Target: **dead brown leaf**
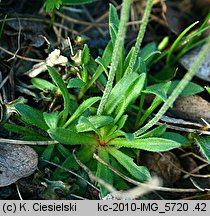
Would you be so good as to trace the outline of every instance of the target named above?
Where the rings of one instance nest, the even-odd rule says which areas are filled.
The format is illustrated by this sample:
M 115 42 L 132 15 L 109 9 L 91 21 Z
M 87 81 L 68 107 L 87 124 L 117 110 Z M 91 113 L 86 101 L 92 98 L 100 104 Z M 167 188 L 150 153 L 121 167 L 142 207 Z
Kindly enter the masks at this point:
M 168 152 L 162 153 L 162 155 L 157 153 L 153 153 L 147 152 L 142 159 L 142 163 L 140 163 L 144 165 L 152 172 L 150 173 L 154 173 L 163 180 L 163 184 L 168 186 L 172 186 L 175 182 L 179 180 L 181 175 L 181 166 L 180 162 L 177 158 L 172 152 Z

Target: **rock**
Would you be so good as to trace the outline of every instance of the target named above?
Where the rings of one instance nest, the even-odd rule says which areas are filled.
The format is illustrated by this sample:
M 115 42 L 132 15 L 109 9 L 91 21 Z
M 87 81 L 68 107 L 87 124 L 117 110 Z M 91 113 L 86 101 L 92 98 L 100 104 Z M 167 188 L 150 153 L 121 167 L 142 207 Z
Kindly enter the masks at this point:
M 210 122 L 210 103 L 201 97 L 197 95 L 193 95 L 191 96 L 181 97 L 177 98 L 172 108 L 170 109 L 168 113 L 174 117 L 197 122 L 203 123 L 202 119 L 207 120 L 205 121 Z
M 11 184 L 15 182 L 19 179 L 23 177 L 29 176 L 31 174 L 35 171 L 38 163 L 38 157 L 36 153 L 33 149 L 28 146 L 24 145 L 9 144 L 5 143 L 0 143 L 0 187 L 6 186 Z
M 193 62 L 194 62 L 198 55 L 199 51 L 200 51 L 202 46 L 199 46 L 185 54 L 182 58 L 179 59 L 179 62 L 188 70 Z M 210 51 L 208 55 L 205 60 L 199 69 L 196 73 L 196 76 L 203 80 L 210 82 Z

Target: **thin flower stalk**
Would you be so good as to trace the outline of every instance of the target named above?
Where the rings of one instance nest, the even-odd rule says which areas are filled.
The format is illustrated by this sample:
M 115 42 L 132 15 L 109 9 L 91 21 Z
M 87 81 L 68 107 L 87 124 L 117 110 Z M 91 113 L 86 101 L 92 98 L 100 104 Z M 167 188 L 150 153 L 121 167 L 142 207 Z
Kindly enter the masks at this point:
M 126 31 L 126 25 L 128 21 L 129 17 L 130 8 L 131 2 L 131 0 L 124 0 L 122 5 L 121 16 L 120 20 L 119 29 L 117 35 L 116 41 L 114 45 L 113 53 L 111 63 L 111 68 L 109 74 L 108 79 L 102 98 L 97 111 L 97 115 L 101 115 L 103 111 L 108 98 L 112 89 L 113 85 L 114 78 L 116 73 L 117 67 L 119 63 L 120 57 L 119 53 L 121 53 L 124 42 Z
M 134 65 L 136 61 L 137 56 L 143 40 L 146 29 L 148 22 L 152 7 L 153 0 L 148 0 L 147 3 L 145 11 L 143 17 L 142 22 L 140 26 L 140 28 L 136 41 L 134 48 L 134 52 L 133 53 L 127 69 L 126 70 L 125 75 L 130 74 L 133 70 Z

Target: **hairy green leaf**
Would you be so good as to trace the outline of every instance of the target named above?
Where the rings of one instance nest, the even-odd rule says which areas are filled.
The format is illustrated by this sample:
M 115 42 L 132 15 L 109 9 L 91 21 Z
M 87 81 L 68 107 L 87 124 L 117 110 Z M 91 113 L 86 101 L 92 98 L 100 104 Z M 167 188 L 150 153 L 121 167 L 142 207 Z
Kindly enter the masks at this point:
M 103 70 L 105 73 L 108 78 L 108 75 L 107 66 L 105 62 L 102 61 L 104 60 L 100 57 L 97 57 L 95 61 L 99 64 L 100 64 L 103 69 Z
M 140 52 L 140 56 L 145 62 L 149 57 L 150 56 L 152 55 L 150 54 L 154 52 L 157 51 L 157 47 L 156 43 L 152 42 L 150 43 L 143 47 L 143 48 Z
M 124 125 L 128 117 L 128 115 L 124 115 L 118 120 L 119 121 L 115 124 L 118 125 L 118 128 L 116 128 L 120 130 Z
M 71 154 L 73 154 L 69 151 L 70 150 L 66 148 L 66 147 L 59 143 L 59 144 L 56 145 L 57 150 L 59 151 L 62 156 L 66 158 Z
M 167 125 L 165 124 L 163 124 L 155 128 L 150 131 L 149 131 L 138 137 L 139 138 L 145 138 L 154 137 L 158 137 L 162 135 L 164 135 L 162 134 L 166 131 Z
M 130 186 L 128 182 L 120 177 L 120 176 L 114 173 L 113 172 L 114 186 L 115 188 L 119 190 L 129 190 L 130 188 Z M 119 173 L 124 174 L 126 177 L 128 174 L 128 173 L 126 169 L 124 169 L 124 168 L 121 164 L 120 165 L 114 157 L 111 158 L 111 163 L 112 167 L 116 169 Z
M 164 101 L 168 100 L 167 99 L 167 93 L 170 87 L 171 83 L 172 82 L 168 82 L 166 83 L 160 83 L 152 85 L 147 87 L 146 90 L 143 90 L 144 93 L 148 93 L 157 95 L 158 96 Z
M 141 57 L 138 57 L 136 62 L 134 66 L 134 72 L 138 73 L 139 74 L 145 73 L 146 74 L 147 73 L 147 69 L 146 65 L 144 61 Z
M 130 59 L 131 61 L 131 55 L 132 57 L 134 50 L 135 52 L 135 48 L 133 47 L 132 47 L 126 57 L 125 60 L 123 68 L 124 71 L 126 71 L 126 70 L 129 65 Z
M 113 118 L 109 116 L 105 116 L 101 115 L 102 116 L 91 116 L 87 118 L 90 123 L 96 128 L 100 128 L 107 125 L 112 123 L 113 122 Z M 88 124 L 86 122 L 82 121 L 79 119 L 79 123 L 76 126 L 76 128 L 78 132 L 82 132 L 91 131 L 92 129 L 92 127 Z
M 35 78 L 37 77 L 33 78 L 32 77 L 31 81 L 34 86 L 39 89 L 43 91 L 50 91 L 54 92 L 58 91 L 58 87 L 53 84 L 50 82 L 46 80 L 39 78 Z
M 182 135 L 178 133 L 172 132 L 166 132 L 160 136 L 165 139 L 169 139 L 177 142 L 181 144 L 182 145 L 184 145 L 189 144 L 189 140 L 185 137 Z
M 176 76 L 177 68 L 173 67 L 175 66 L 164 65 L 162 69 L 159 71 L 158 71 L 152 76 L 155 81 L 160 82 L 167 82 L 171 80 Z
M 61 4 L 62 4 L 62 0 L 45 0 L 44 7 L 45 5 L 46 12 L 49 12 L 56 9 L 59 9 Z
M 87 81 L 86 85 L 82 88 L 80 93 L 79 98 L 81 98 L 84 94 L 93 84 L 100 76 L 103 72 L 104 70 L 102 66 L 100 65 L 99 65 L 96 70 L 92 77 L 89 81 Z M 107 45 L 103 53 L 102 58 L 102 62 L 104 62 L 104 66 L 107 68 L 108 65 L 110 64 L 113 50 L 113 46 L 111 42 L 111 40 Z
M 142 182 L 148 181 L 150 178 L 150 174 L 147 168 L 143 166 L 139 166 L 134 163 L 132 158 L 123 153 L 119 150 L 115 148 L 111 147 L 106 147 L 107 151 L 126 169 L 129 173 L 137 179 Z
M 86 130 L 88 126 L 88 131 L 94 131 L 98 136 L 100 140 L 102 138 L 98 129 L 84 116 L 81 116 L 78 121 L 78 123 L 81 123 L 86 126 L 85 128 Z M 80 131 L 77 131 L 77 132 L 81 132 Z M 81 131 L 82 132 L 83 132 L 85 131 Z
M 55 140 L 61 143 L 61 144 L 78 145 L 82 144 L 87 145 L 94 145 L 98 144 L 97 139 L 92 135 L 86 135 L 79 133 L 76 132 L 69 129 L 61 128 L 56 128 L 54 129 L 50 129 L 48 130 L 48 134 Z
M 197 94 L 205 90 L 204 89 L 204 88 L 197 84 L 192 82 L 189 82 L 182 92 L 181 91 L 180 96 L 188 96 Z M 168 91 L 168 95 L 169 93 L 170 95 L 178 84 L 179 82 L 177 79 L 176 81 L 172 81 Z
M 40 111 L 25 104 L 18 103 L 20 104 L 15 104 L 14 106 L 17 112 L 21 115 L 21 119 L 25 122 L 29 124 L 35 125 L 36 126 L 44 130 L 47 130 L 48 128 L 47 124 L 46 124 L 44 119 L 43 117 L 43 113 Z
M 130 86 L 124 94 L 123 101 L 121 102 L 116 110 L 117 116 L 116 114 L 115 122 L 117 122 L 121 116 L 125 113 L 126 109 L 139 97 L 142 89 L 144 85 L 146 76 L 145 74 L 141 74 Z
M 155 137 L 151 137 L 153 138 L 149 138 L 141 139 L 143 138 L 135 139 L 131 142 L 130 143 L 127 139 L 121 138 L 116 138 L 110 141 L 109 144 L 109 145 L 113 145 L 115 146 L 133 148 L 140 149 L 149 151 L 154 152 L 158 152 L 167 151 L 181 146 L 181 144 L 175 141 L 168 139 L 161 138 Z
M 105 106 L 104 113 L 107 114 L 111 114 L 119 103 L 125 94 L 125 93 L 127 90 L 132 84 L 139 76 L 138 74 L 134 73 L 133 73 L 128 76 L 125 76 L 115 85 L 110 94 L 106 104 Z
M 146 76 L 145 74 L 141 74 L 132 84 L 127 90 L 125 93 L 126 108 L 132 104 L 140 95 L 140 94 L 145 82 Z
M 94 97 L 90 98 L 84 101 L 83 102 L 76 110 L 70 118 L 65 124 L 64 127 L 66 127 L 70 124 L 75 120 L 80 117 L 83 113 L 95 103 L 100 100 L 100 97 Z
M 82 52 L 81 60 L 81 64 L 85 66 L 87 65 L 90 59 L 90 55 L 88 46 L 85 44 Z
M 197 144 L 200 148 L 201 152 L 209 162 L 210 160 L 210 136 L 205 136 L 207 137 L 199 137 L 195 139 Z
M 82 88 L 85 84 L 81 79 L 77 78 L 74 78 L 70 79 L 68 83 L 67 88 Z
M 109 9 L 109 30 L 111 38 L 112 43 L 114 44 L 116 40 L 116 37 L 119 25 L 119 20 L 117 12 L 115 7 L 111 4 L 109 4 L 110 8 Z
M 50 113 L 44 112 L 43 115 L 45 121 L 49 128 L 56 128 L 58 123 L 59 118 L 59 114 L 58 112 L 54 112 Z
M 26 127 L 14 124 L 10 124 L 6 123 L 4 124 L 4 128 L 11 132 L 17 133 L 25 136 L 26 134 L 33 137 L 34 135 L 34 137 L 38 137 L 42 136 L 40 134 L 36 132 L 31 129 L 27 128 Z
M 113 185 L 113 173 L 108 167 L 103 164 L 99 162 L 97 168 L 97 176 L 101 179 L 102 179 L 107 183 L 111 185 Z M 98 152 L 99 157 L 107 163 L 110 164 L 109 154 L 108 153 L 105 149 L 106 148 L 100 148 Z M 104 185 L 99 184 L 101 196 L 104 197 L 111 191 L 106 190 L 108 189 L 102 186 Z

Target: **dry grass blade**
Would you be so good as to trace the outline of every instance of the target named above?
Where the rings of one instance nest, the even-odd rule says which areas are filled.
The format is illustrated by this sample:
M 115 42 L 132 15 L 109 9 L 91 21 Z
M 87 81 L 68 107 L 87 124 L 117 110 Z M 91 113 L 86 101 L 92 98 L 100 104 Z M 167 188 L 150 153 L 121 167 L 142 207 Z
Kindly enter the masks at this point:
M 125 180 L 133 184 L 138 186 L 141 185 L 146 185 L 152 189 L 154 190 L 161 191 L 170 192 L 185 193 L 189 193 L 193 192 L 192 193 L 200 191 L 198 189 L 194 189 L 188 188 L 190 189 L 180 188 L 172 188 L 156 186 L 148 185 L 144 183 L 139 182 L 128 177 L 124 175 L 117 170 L 113 167 L 108 164 L 97 155 L 95 153 L 93 157 L 97 160 L 102 163 L 106 166 L 116 174 L 121 177 Z
M 130 199 L 134 199 L 152 191 L 153 189 L 153 187 L 158 186 L 160 183 L 159 179 L 155 177 L 150 180 L 147 184 L 143 184 L 139 185 L 138 186 L 126 191 L 116 191 L 116 189 L 112 186 L 104 181 L 104 180 L 99 178 L 92 173 L 89 168 L 84 165 L 76 156 L 73 151 L 73 155 L 78 164 L 85 170 L 91 179 L 99 183 L 104 186 L 107 190 L 112 192 L 102 199 L 118 199 L 123 200 Z M 94 157 L 96 156 L 94 153 Z
M 90 178 L 91 179 L 97 182 L 107 189 L 107 190 L 111 192 L 115 192 L 116 190 L 113 186 L 105 182 L 103 179 L 99 178 L 92 173 L 90 169 L 81 162 L 76 156 L 74 152 L 73 151 L 73 155 L 76 161 L 85 171 L 89 176 Z
M 0 144 L 4 144 L 4 143 L 8 144 L 19 145 L 51 145 L 58 144 L 58 142 L 56 141 L 28 141 L 20 140 L 8 139 L 0 138 Z
M 160 179 L 156 178 L 158 177 L 153 177 L 152 179 L 145 184 L 142 184 L 126 191 L 118 191 L 111 193 L 108 197 L 111 195 L 114 199 L 126 200 L 129 199 L 135 199 L 153 191 L 153 187 L 156 187 L 160 185 Z
M 78 32 L 74 30 L 73 30 L 70 28 L 59 23 L 55 22 L 52 23 L 50 19 L 36 18 L 28 16 L 29 17 L 20 17 L 18 18 L 19 20 L 23 20 L 24 22 L 24 20 L 34 22 L 38 22 L 43 23 L 47 25 L 52 24 L 52 25 L 63 29 L 76 35 L 78 34 Z M 7 17 L 6 22 L 17 20 L 17 19 L 17 18 L 8 18 Z M 4 21 L 3 19 L 0 19 L 0 23 Z
M 41 63 L 39 62 L 43 62 L 43 60 L 39 59 L 34 59 L 22 56 L 19 55 L 15 53 L 11 52 L 7 50 L 2 47 L 0 47 L 0 51 L 1 49 L 2 51 L 7 53 L 8 54 L 14 56 L 12 57 L 16 56 L 14 57 L 27 61 Z
M 19 197 L 21 201 L 23 200 L 22 196 L 20 192 L 20 190 L 18 184 L 19 183 L 14 184 L 16 185 L 16 189 Z
M 207 160 L 204 158 L 192 152 L 188 152 L 183 154 L 179 157 L 181 158 L 189 156 L 191 156 L 191 155 L 203 162 L 207 164 L 209 164 L 208 160 Z
M 86 26 L 101 27 L 106 27 L 109 25 L 105 23 L 104 24 L 100 23 L 89 22 L 83 21 L 76 19 L 72 18 L 61 13 L 57 11 L 56 10 L 56 15 L 57 15 L 62 18 L 71 23 L 79 24 L 82 25 Z

